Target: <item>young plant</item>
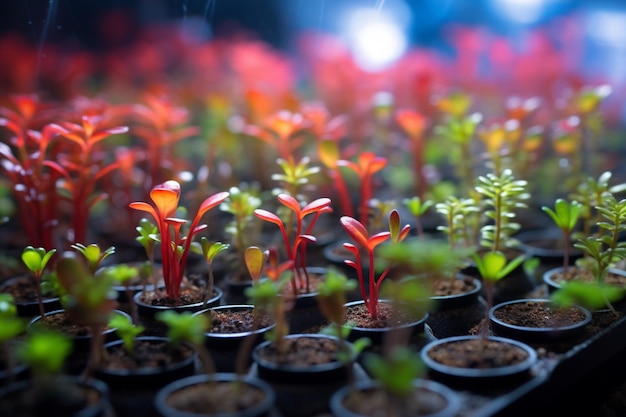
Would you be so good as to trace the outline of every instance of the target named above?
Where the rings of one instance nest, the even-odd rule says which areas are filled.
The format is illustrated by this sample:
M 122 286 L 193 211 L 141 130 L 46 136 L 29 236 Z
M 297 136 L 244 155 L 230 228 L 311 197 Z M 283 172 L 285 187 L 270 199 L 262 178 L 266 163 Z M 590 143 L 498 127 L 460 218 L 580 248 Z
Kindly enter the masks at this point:
M 487 304 L 486 310 L 487 314 L 483 322 L 483 330 L 482 332 L 483 340 L 487 338 L 489 321 L 488 313 L 493 305 L 493 295 L 495 284 L 500 280 L 508 275 L 516 268 L 524 262 L 525 256 L 521 255 L 508 262 L 506 255 L 498 251 L 490 251 L 485 253 L 481 256 L 475 253 L 473 257 L 480 275 L 481 275 L 486 294 Z
M 145 330 L 145 327 L 140 325 L 136 325 L 125 316 L 119 315 L 113 315 L 109 321 L 108 327 L 116 329 L 116 333 L 120 338 L 127 353 L 132 354 L 134 349 L 134 339 Z
M 326 168 L 328 172 L 328 175 L 339 196 L 339 200 L 341 209 L 341 214 L 351 217 L 354 217 L 354 210 L 352 205 L 352 201 L 349 190 L 343 177 L 340 172 L 339 168 L 341 165 L 337 163 L 341 160 L 339 146 L 336 140 L 329 139 L 319 141 L 318 148 L 319 159 Z
M 62 303 L 71 321 L 79 325 L 87 326 L 90 330 L 91 337 L 89 362 L 86 370 L 87 374 L 100 363 L 104 354 L 103 345 L 103 330 L 107 326 L 112 312 L 117 306 L 115 295 L 111 293 L 112 278 L 105 276 L 95 277 L 89 270 L 85 263 L 76 258 L 73 253 L 69 252 L 62 256 L 56 264 L 56 273 L 58 281 L 63 290 Z
M 214 284 L 213 261 L 220 253 L 228 249 L 231 245 L 220 242 L 210 242 L 207 238 L 202 236 L 199 245 L 193 245 L 192 247 L 194 251 L 198 251 L 202 255 L 208 266 L 208 281 L 205 288 L 204 301 L 205 308 L 214 288 Z
M 261 201 L 256 190 L 243 187 L 231 187 L 229 190 L 229 198 L 220 204 L 220 210 L 229 213 L 233 215 L 233 220 L 226 225 L 225 232 L 231 236 L 231 247 L 235 250 L 236 254 L 231 266 L 232 271 L 231 280 L 235 282 L 242 282 L 248 278 L 248 274 L 245 267 L 245 249 L 253 244 L 251 237 L 257 235 L 258 231 L 253 229 L 254 225 L 254 210 L 260 207 Z
M 155 318 L 159 321 L 167 325 L 168 328 L 166 336 L 172 344 L 177 345 L 183 343 L 188 343 L 195 347 L 205 372 L 211 375 L 215 372 L 215 366 L 210 354 L 204 344 L 205 334 L 210 327 L 210 320 L 208 315 L 195 315 L 190 312 L 177 313 L 171 310 L 165 310 L 156 314 Z
M 387 159 L 370 152 L 362 152 L 358 157 L 356 162 L 345 160 L 340 160 L 336 162 L 336 166 L 346 167 L 353 171 L 357 175 L 360 182 L 360 197 L 359 222 L 363 225 L 368 225 L 368 216 L 369 212 L 368 207 L 369 202 L 373 194 L 373 175 L 377 172 L 382 170 L 387 164 Z
M 446 234 L 450 249 L 453 250 L 459 247 L 466 248 L 470 248 L 474 246 L 478 239 L 480 209 L 473 198 L 458 198 L 450 195 L 444 202 L 437 203 L 435 207 L 438 213 L 443 216 L 446 224 L 438 226 L 437 229 Z
M 271 176 L 271 179 L 280 183 L 282 187 L 276 192 L 288 194 L 301 201 L 305 199 L 302 194 L 302 188 L 310 182 L 310 177 L 320 172 L 320 168 L 315 166 L 309 166 L 310 161 L 310 157 L 303 157 L 298 163 L 291 157 L 285 160 L 280 158 L 276 161 L 282 171 L 281 173 L 276 173 Z
M 542 210 L 547 213 L 554 222 L 557 227 L 561 230 L 563 238 L 563 248 L 564 252 L 563 261 L 563 274 L 566 275 L 569 264 L 570 245 L 572 233 L 578 222 L 578 221 L 582 207 L 582 205 L 576 201 L 567 202 L 566 200 L 558 198 L 555 202 L 555 206 L 554 210 L 546 206 L 542 206 Z
M 155 221 L 159 232 L 158 237 L 150 234 L 150 238 L 157 239 L 161 244 L 163 278 L 167 295 L 170 299 L 176 299 L 180 297 L 181 286 L 193 238 L 207 226 L 200 223 L 202 216 L 225 200 L 230 195 L 226 192 L 216 193 L 203 201 L 191 223 L 188 231 L 185 235 L 182 229 L 188 220 L 175 217 L 180 197 L 180 185 L 177 181 L 171 180 L 154 187 L 150 193 L 150 197 L 153 203 L 152 205 L 144 202 L 134 202 L 130 204 L 131 208 L 151 214 Z
M 67 239 L 71 242 L 83 242 L 87 240 L 87 227 L 88 217 L 91 211 L 96 204 L 107 199 L 109 195 L 96 189 L 97 182 L 114 170 L 118 168 L 119 164 L 118 160 L 110 161 L 104 160 L 99 149 L 102 141 L 110 136 L 128 132 L 128 127 L 124 126 L 112 127 L 105 126 L 108 122 L 103 116 L 83 115 L 80 124 L 67 122 L 57 127 L 58 135 L 68 142 L 67 154 L 59 155 L 55 161 L 47 161 L 46 165 L 61 175 L 61 179 L 57 182 L 58 191 L 61 197 L 67 199 L 72 204 L 71 221 L 71 229 Z
M 98 269 L 103 261 L 108 257 L 115 253 L 115 247 L 110 247 L 103 251 L 100 248 L 97 244 L 91 244 L 87 246 L 80 243 L 76 243 L 70 246 L 83 255 L 87 263 L 88 268 L 91 273 L 95 274 Z
M 292 264 L 291 290 L 295 296 L 301 291 L 310 292 L 310 286 L 309 277 L 306 268 L 306 242 L 316 242 L 316 237 L 311 235 L 313 228 L 321 214 L 333 210 L 330 208 L 331 200 L 327 198 L 320 198 L 313 201 L 301 208 L 299 203 L 295 198 L 288 194 L 278 194 L 278 201 L 289 209 L 295 220 L 295 235 L 291 238 L 288 232 L 291 228 L 286 227 L 282 219 L 277 215 L 266 210 L 261 209 L 257 209 L 253 212 L 258 218 L 278 226 L 281 233 L 286 251 L 287 258 Z M 305 218 L 312 214 L 313 218 L 305 225 Z
M 66 360 L 72 350 L 72 343 L 68 336 L 60 332 L 51 330 L 40 326 L 35 326 L 23 343 L 18 345 L 16 351 L 16 355 L 19 360 L 27 365 L 33 374 L 33 383 L 39 392 L 50 389 L 54 390 L 57 383 L 56 377 L 60 375 Z
M 141 218 L 136 229 L 139 235 L 135 238 L 137 242 L 139 242 L 145 251 L 149 265 L 149 270 L 147 275 L 152 281 L 155 287 L 157 283 L 153 275 L 155 267 L 154 252 L 154 247 L 157 240 L 158 230 L 157 226 L 151 222 L 146 218 Z M 147 279 L 142 279 L 143 291 L 145 292 L 147 288 Z
M 376 277 L 375 262 L 375 251 L 376 247 L 390 239 L 392 244 L 397 244 L 406 238 L 410 229 L 409 225 L 400 228 L 400 218 L 397 210 L 392 210 L 389 216 L 389 231 L 380 232 L 370 236 L 365 226 L 356 219 L 346 216 L 340 218 L 341 225 L 356 244 L 344 242 L 343 246 L 355 256 L 355 260 L 345 260 L 345 263 L 355 269 L 357 273 L 362 298 L 369 313 L 372 319 L 377 319 L 378 315 L 378 304 L 379 300 L 378 293 L 381 284 L 389 272 L 390 268 L 389 266 Z M 366 266 L 370 269 L 368 271 L 369 293 L 366 283 L 363 271 Z M 367 263 L 364 263 L 361 253 L 367 254 Z
M 41 286 L 42 276 L 52 257 L 56 252 L 56 249 L 52 249 L 48 251 L 41 247 L 36 248 L 29 246 L 22 251 L 22 261 L 26 266 L 34 275 L 37 281 L 37 292 L 40 315 L 43 316 L 44 314 L 43 298 Z
M 416 225 L 417 235 L 419 238 L 423 238 L 424 234 L 421 219 L 429 208 L 434 205 L 434 202 L 430 200 L 423 200 L 418 196 L 414 196 L 403 200 L 403 203 L 415 220 Z
M 558 290 L 553 293 L 549 299 L 561 307 L 566 308 L 571 306 L 578 305 L 593 311 L 603 308 L 615 301 L 618 301 L 624 297 L 626 289 L 604 283 L 594 282 L 586 282 L 574 280 L 563 283 Z
M 480 245 L 493 252 L 499 252 L 516 245 L 517 241 L 511 236 L 522 227 L 511 219 L 515 218 L 517 209 L 527 207 L 523 201 L 529 199 L 530 195 L 526 192 L 527 182 L 523 180 L 515 180 L 511 170 L 505 168 L 500 175 L 490 173 L 485 176 L 478 176 L 478 184 L 475 188 L 476 192 L 483 196 L 483 202 L 487 207 L 483 214 L 494 223 L 481 226 L 481 240 Z
M 405 109 L 403 110 L 397 110 L 395 114 L 395 120 L 402 129 L 410 141 L 413 161 L 413 178 L 415 194 L 419 200 L 425 198 L 428 185 L 424 173 L 424 156 L 425 140 L 424 133 L 427 127 L 427 119 L 421 114 L 412 110 Z
M 619 234 L 626 230 L 626 199 L 618 201 L 611 193 L 604 196 L 602 206 L 595 207 L 603 218 L 603 220 L 597 223 L 598 227 L 606 232 L 596 236 L 588 236 L 580 239 L 573 245 L 577 248 L 583 250 L 591 261 L 588 262 L 595 281 L 599 283 L 604 283 L 608 274 L 610 268 L 617 262 L 626 258 L 626 242 L 619 240 Z M 607 302 L 607 307 L 616 314 L 618 313 L 612 307 L 611 303 Z

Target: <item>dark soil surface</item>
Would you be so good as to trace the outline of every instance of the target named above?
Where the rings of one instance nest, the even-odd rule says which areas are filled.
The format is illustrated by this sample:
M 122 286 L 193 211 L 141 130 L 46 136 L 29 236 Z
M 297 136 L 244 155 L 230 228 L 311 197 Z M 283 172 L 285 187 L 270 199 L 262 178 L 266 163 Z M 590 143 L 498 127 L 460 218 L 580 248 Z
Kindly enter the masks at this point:
M 264 399 L 264 394 L 261 390 L 246 384 L 239 384 L 235 382 L 219 382 L 216 384 L 207 383 L 195 385 L 175 392 L 167 398 L 167 402 L 172 408 L 190 413 L 202 414 L 202 415 L 222 413 L 236 413 L 261 403 Z
M 586 282 L 592 282 L 595 280 L 591 272 L 586 270 L 582 271 L 578 268 L 574 266 L 567 268 L 566 274 L 559 272 L 551 276 L 551 278 L 554 282 L 559 283 L 563 281 L 580 280 Z M 606 284 L 619 286 L 626 287 L 626 276 L 613 274 L 609 272 L 605 280 Z
M 517 364 L 526 360 L 528 356 L 527 352 L 516 346 L 503 342 L 491 340 L 483 340 L 479 338 L 469 340 L 455 341 L 435 346 L 428 352 L 430 358 L 444 365 L 453 367 L 479 369 L 488 369 L 508 366 Z
M 95 405 L 100 399 L 100 395 L 97 391 L 80 386 L 60 384 L 49 385 L 46 390 L 36 390 L 32 388 L 18 392 L 0 401 L 0 415 L 4 416 L 19 417 L 45 416 L 58 417 L 64 417 L 74 415 L 87 407 Z
M 38 300 L 37 281 L 34 276 L 24 275 L 23 276 L 7 280 L 0 285 L 0 292 L 12 294 L 15 301 L 24 303 L 27 302 L 35 302 Z M 51 295 L 43 294 L 43 299 L 53 298 Z
M 170 298 L 163 292 L 159 291 L 142 294 L 139 300 L 149 305 L 158 306 L 176 307 L 199 303 L 204 301 L 203 293 L 196 288 L 185 288 L 181 290 L 180 297 L 177 299 Z M 217 295 L 215 292 L 209 297 L 209 299 Z
M 416 388 L 415 393 L 401 400 L 397 398 L 391 399 L 387 393 L 380 389 L 370 389 L 362 391 L 354 391 L 344 399 L 343 405 L 357 415 L 370 416 L 402 415 L 405 416 L 426 416 L 443 410 L 447 405 L 446 399 L 438 393 L 422 388 Z M 390 415 L 390 410 L 393 410 Z
M 59 330 L 66 334 L 79 337 L 90 336 L 90 328 L 87 326 L 79 325 L 74 322 L 70 320 L 69 315 L 64 313 L 58 313 L 56 314 L 49 314 L 41 318 L 38 322 L 41 322 L 54 329 Z
M 354 323 L 356 327 L 367 328 L 384 328 L 407 324 L 415 321 L 416 319 L 407 315 L 402 312 L 393 312 L 391 304 L 383 303 L 379 303 L 378 315 L 377 319 L 372 319 L 367 309 L 364 304 L 359 304 L 347 307 L 345 318 L 347 322 Z
M 300 367 L 304 368 L 309 366 L 330 363 L 337 361 L 337 355 L 339 350 L 339 346 L 335 340 L 326 338 L 313 337 L 284 338 L 287 347 L 285 353 L 280 352 L 275 344 L 271 344 L 260 350 L 259 354 L 261 358 L 270 362 L 286 364 L 295 367 Z
M 122 345 L 117 345 L 112 348 L 107 350 L 107 358 L 101 363 L 100 367 L 104 369 L 113 370 L 163 369 L 179 363 L 192 356 L 194 352 L 192 348 L 186 345 L 182 344 L 175 347 L 164 341 L 156 340 L 136 340 L 133 351 L 130 355 Z
M 221 309 L 217 310 L 212 310 L 208 313 L 211 318 L 211 326 L 208 331 L 210 333 L 238 333 L 251 331 L 255 329 L 255 324 L 259 328 L 267 327 L 272 324 L 271 318 L 267 315 L 261 316 L 258 325 L 255 322 L 255 315 L 253 310 L 234 310 Z
M 468 276 L 467 276 L 462 279 L 442 279 L 438 280 L 434 283 L 432 295 L 437 296 L 446 296 L 462 294 L 470 292 L 476 288 L 473 282 L 473 278 Z
M 498 319 L 509 324 L 522 327 L 537 328 L 550 328 L 570 326 L 584 321 L 586 317 L 583 311 L 576 307 L 562 308 L 551 308 L 549 304 L 542 302 L 525 302 L 505 305 L 494 311 L 494 316 Z

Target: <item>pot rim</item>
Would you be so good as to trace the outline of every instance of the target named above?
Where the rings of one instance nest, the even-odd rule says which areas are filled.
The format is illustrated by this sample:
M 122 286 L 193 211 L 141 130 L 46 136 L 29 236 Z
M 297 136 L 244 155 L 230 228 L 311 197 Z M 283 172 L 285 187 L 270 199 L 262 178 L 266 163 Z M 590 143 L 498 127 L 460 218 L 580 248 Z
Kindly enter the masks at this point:
M 36 323 L 40 321 L 43 316 L 39 315 L 30 320 L 26 327 L 26 332 L 32 330 L 32 326 L 36 325 Z M 130 315 L 124 311 L 118 309 L 114 309 L 110 314 L 118 314 L 123 316 L 127 318 L 131 322 L 133 321 Z M 48 316 L 58 314 L 65 313 L 65 309 L 59 309 L 44 313 L 44 316 Z M 91 338 L 91 335 L 83 335 L 77 336 L 75 335 L 71 335 L 71 338 L 75 340 L 86 340 Z M 108 328 L 102 331 L 102 335 L 108 335 L 114 333 L 116 330 L 116 328 Z
M 392 326 L 380 328 L 373 328 L 354 326 L 353 329 L 358 329 L 359 331 L 363 331 L 382 334 L 389 331 L 389 329 L 402 329 L 411 328 L 419 325 L 426 322 L 429 317 L 429 313 L 425 312 L 421 318 L 396 326 Z M 364 304 L 364 300 L 354 300 L 356 301 L 351 301 L 344 304 L 345 307 L 349 307 L 360 304 Z M 378 303 L 389 303 L 391 300 L 384 299 L 380 299 Z
M 196 417 L 207 415 L 203 414 L 190 413 L 178 410 L 168 404 L 166 399 L 173 393 L 189 386 L 201 384 L 213 380 L 220 382 L 231 382 L 240 380 L 254 387 L 262 390 L 265 395 L 265 399 L 259 404 L 251 408 L 237 412 L 237 417 L 250 417 L 260 415 L 260 413 L 271 408 L 275 402 L 276 396 L 275 392 L 270 385 L 258 378 L 249 375 L 241 376 L 234 373 L 216 373 L 210 376 L 206 374 L 196 375 L 183 378 L 173 382 L 160 389 L 155 396 L 154 402 L 156 409 L 160 411 L 165 410 L 180 417 Z M 218 413 L 210 415 L 213 417 L 232 417 L 233 413 Z
M 484 378 L 494 378 L 510 376 L 523 373 L 529 370 L 537 361 L 537 352 L 530 346 L 517 340 L 503 337 L 490 336 L 486 339 L 490 340 L 513 345 L 524 350 L 527 354 L 527 358 L 523 361 L 516 364 L 493 368 L 463 368 L 450 366 L 442 364 L 432 359 L 428 354 L 431 349 L 440 345 L 478 339 L 482 336 L 470 336 L 455 336 L 436 340 L 429 343 L 422 348 L 420 355 L 424 363 L 428 368 L 437 372 L 451 376 L 471 379 Z
M 577 323 L 565 326 L 539 327 L 530 327 L 514 325 L 501 320 L 495 317 L 495 311 L 503 307 L 508 305 L 532 302 L 537 303 L 550 304 L 554 304 L 550 299 L 534 298 L 525 298 L 521 299 L 513 300 L 498 304 L 492 307 L 489 312 L 489 319 L 498 325 L 513 330 L 535 334 L 546 334 L 556 332 L 563 332 L 574 331 L 582 328 L 588 324 L 592 319 L 592 313 L 587 309 L 578 305 L 573 305 L 570 307 L 580 309 L 585 315 L 585 319 Z
M 178 306 L 161 306 L 149 304 L 144 302 L 139 299 L 143 295 L 143 291 L 138 291 L 133 297 L 134 302 L 138 306 L 158 311 L 172 310 L 177 311 L 183 311 L 192 309 L 192 310 L 203 306 L 204 302 L 195 303 Z M 218 287 L 214 285 L 214 290 L 217 294 L 206 301 L 207 305 L 218 302 L 223 296 L 223 291 Z
M 447 402 L 447 405 L 442 409 L 434 413 L 428 414 L 429 417 L 441 417 L 457 415 L 461 408 L 461 400 L 459 396 L 455 391 L 443 384 L 435 381 L 421 378 L 418 378 L 413 381 L 414 388 L 420 388 L 441 394 Z M 334 415 L 341 415 L 345 417 L 363 417 L 362 415 L 353 412 L 345 408 L 342 403 L 347 394 L 354 390 L 363 390 L 381 388 L 380 381 L 370 379 L 359 381 L 353 387 L 348 385 L 341 388 L 333 393 L 329 403 L 331 411 Z
M 320 364 L 310 365 L 303 367 L 274 362 L 266 360 L 261 357 L 259 352 L 266 347 L 274 343 L 268 340 L 263 342 L 256 346 L 252 352 L 253 361 L 259 366 L 267 369 L 271 371 L 286 372 L 311 373 L 321 373 L 327 371 L 334 371 L 345 367 L 347 365 L 338 360 L 332 362 Z M 317 333 L 305 334 L 300 333 L 296 334 L 290 334 L 285 336 L 286 339 L 307 338 L 322 338 L 331 339 L 339 343 L 339 339 L 334 336 Z M 354 348 L 354 344 L 346 340 L 344 342 L 351 352 L 351 362 L 355 361 L 358 355 Z
M 249 331 L 229 333 L 211 332 L 205 332 L 205 337 L 213 339 L 229 339 L 242 338 L 251 335 L 258 335 L 266 332 L 276 326 L 275 322 L 270 324 L 270 325 Z M 254 309 L 254 305 L 248 304 L 227 304 L 204 309 L 193 313 L 194 316 L 206 314 L 208 312 L 214 310 L 239 310 Z
M 466 276 L 472 279 L 472 283 L 474 284 L 475 288 L 470 291 L 462 293 L 443 296 L 430 296 L 430 299 L 436 301 L 440 301 L 460 298 L 465 297 L 470 297 L 477 294 L 481 291 L 483 287 L 481 279 L 464 274 L 458 274 L 455 279 L 461 279 L 460 277 Z

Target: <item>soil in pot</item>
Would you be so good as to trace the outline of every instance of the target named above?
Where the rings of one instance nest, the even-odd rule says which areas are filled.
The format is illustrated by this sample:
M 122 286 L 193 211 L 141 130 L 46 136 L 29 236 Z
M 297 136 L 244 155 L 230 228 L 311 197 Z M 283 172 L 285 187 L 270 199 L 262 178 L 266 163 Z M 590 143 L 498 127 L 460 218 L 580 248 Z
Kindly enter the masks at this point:
M 108 405 L 108 391 L 105 384 L 96 380 L 81 382 L 76 379 L 63 377 L 49 381 L 44 387 L 31 385 L 29 381 L 22 381 L 8 386 L 0 391 L 0 415 L 4 416 L 19 417 L 48 416 L 54 417 L 81 416 L 100 416 L 104 414 Z
M 225 333 L 229 334 L 236 333 L 243 333 L 253 331 L 255 324 L 255 314 L 253 309 L 235 309 L 221 308 L 219 309 L 211 309 L 205 314 L 209 314 L 211 319 L 211 325 L 207 332 L 210 333 Z M 259 327 L 264 328 L 270 326 L 272 322 L 270 315 L 263 315 L 260 320 Z
M 462 342 L 446 343 L 436 346 L 428 351 L 429 357 L 439 363 L 448 366 L 467 369 L 489 369 L 515 365 L 524 362 L 528 357 L 527 352 L 516 346 L 496 340 L 488 339 L 483 341 L 479 338 L 469 339 Z
M 183 344 L 172 346 L 165 340 L 145 339 L 147 340 L 135 339 L 132 355 L 128 353 L 122 344 L 118 344 L 107 349 L 107 356 L 99 367 L 110 371 L 130 371 L 153 370 L 168 368 L 188 359 L 194 355 L 194 351 L 190 346 Z
M 585 282 L 593 282 L 596 280 L 590 270 L 577 268 L 576 265 L 568 268 L 564 275 L 562 268 L 557 268 L 546 273 L 550 275 L 550 280 L 559 285 L 561 282 L 575 280 L 579 280 Z M 626 274 L 612 273 L 610 270 L 606 277 L 605 282 L 606 284 L 618 286 L 626 288 Z
M 258 351 L 259 357 L 266 361 L 278 364 L 283 364 L 295 368 L 306 368 L 311 366 L 337 362 L 339 346 L 336 340 L 332 338 L 302 337 L 284 338 L 287 345 L 286 353 L 279 352 L 275 344 L 269 344 Z
M 25 317 L 31 316 L 36 316 L 40 314 L 38 299 L 37 282 L 36 277 L 26 274 L 9 279 L 0 284 L 0 293 L 8 293 L 12 295 L 15 301 L 17 310 L 19 315 Z M 47 312 L 61 308 L 60 299 L 49 294 L 42 294 L 43 298 L 44 311 Z
M 416 381 L 414 392 L 406 397 L 392 400 L 386 391 L 377 386 L 368 386 L 361 389 L 352 389 L 341 398 L 341 404 L 333 404 L 337 399 L 331 398 L 331 407 L 336 415 L 340 417 L 345 413 L 344 409 L 352 413 L 350 417 L 363 416 L 382 416 L 389 415 L 416 416 L 455 416 L 460 406 L 460 402 L 453 392 L 440 384 L 430 381 Z
M 556 342 L 567 342 L 561 347 L 565 350 L 567 345 L 576 342 L 575 337 L 583 335 L 586 329 L 586 325 L 591 322 L 592 316 L 591 312 L 581 307 L 575 306 L 564 308 L 555 305 L 546 299 L 521 299 L 494 306 L 489 313 L 491 327 L 495 334 L 523 341 L 538 343 L 547 343 L 555 347 Z
M 372 319 L 364 303 L 351 304 L 347 306 L 345 317 L 347 322 L 354 323 L 355 327 L 371 329 L 380 329 L 409 324 L 415 321 L 415 318 L 400 311 L 394 312 L 391 304 L 379 302 L 378 318 Z
M 175 409 L 186 412 L 206 415 L 206 414 L 229 413 L 237 413 L 261 404 L 265 398 L 264 392 L 257 388 L 245 385 L 243 389 L 232 382 L 218 382 L 213 386 L 207 383 L 195 385 L 186 388 L 175 392 L 168 397 L 168 404 Z M 208 390 L 213 390 L 212 396 L 207 394 Z

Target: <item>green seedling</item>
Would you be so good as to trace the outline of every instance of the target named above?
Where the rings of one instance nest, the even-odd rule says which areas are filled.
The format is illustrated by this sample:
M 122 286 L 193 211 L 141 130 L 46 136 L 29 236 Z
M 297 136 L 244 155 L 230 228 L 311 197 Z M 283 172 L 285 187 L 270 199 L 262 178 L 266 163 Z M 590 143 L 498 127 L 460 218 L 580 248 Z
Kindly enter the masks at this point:
M 402 201 L 404 205 L 410 213 L 414 218 L 416 223 L 416 228 L 418 237 L 423 238 L 424 233 L 422 224 L 421 219 L 430 207 L 434 206 L 434 202 L 430 200 L 423 200 L 417 196 L 413 196 L 413 197 L 405 199 Z
M 444 217 L 445 225 L 441 225 L 436 228 L 446 234 L 450 249 L 453 250 L 459 246 L 467 248 L 472 248 L 477 240 L 479 219 L 481 211 L 476 202 L 473 198 L 459 198 L 452 196 L 448 196 L 444 202 L 438 203 L 435 206 L 436 211 Z
M 418 355 L 406 346 L 395 346 L 386 357 L 373 354 L 366 356 L 365 361 L 365 366 L 375 379 L 380 382 L 385 391 L 389 394 L 392 404 L 399 406 L 403 400 L 412 394 L 414 390 L 413 384 L 416 378 L 423 374 L 425 368 Z M 392 413 L 392 415 L 403 415 L 403 413 Z
M 490 251 L 482 255 L 474 254 L 473 258 L 476 264 L 478 270 L 482 278 L 486 294 L 487 302 L 486 312 L 488 313 L 493 305 L 493 293 L 495 284 L 500 280 L 508 275 L 516 268 L 524 262 L 525 256 L 521 255 L 508 262 L 506 256 L 501 252 Z M 487 337 L 487 330 L 489 319 L 487 314 L 484 321 L 484 326 L 482 334 L 484 339 Z
M 40 327 L 36 327 L 16 350 L 16 354 L 19 360 L 28 365 L 34 377 L 35 381 L 41 382 L 59 375 L 62 371 L 66 359 L 72 350 L 72 343 L 69 337 L 60 332 L 54 331 Z
M 103 251 L 100 248 L 97 244 L 90 244 L 86 246 L 80 243 L 76 243 L 70 246 L 83 255 L 87 263 L 89 270 L 92 274 L 95 274 L 97 270 L 105 259 L 115 253 L 115 247 L 110 247 Z
M 575 305 L 579 305 L 592 311 L 600 309 L 624 297 L 626 290 L 623 288 L 597 282 L 570 281 L 562 284 L 560 288 L 551 295 L 551 300 L 558 305 L 566 308 Z
M 567 269 L 569 265 L 570 244 L 572 233 L 578 222 L 582 208 L 582 204 L 574 200 L 574 201 L 569 202 L 563 199 L 557 199 L 555 202 L 555 206 L 554 210 L 546 206 L 542 206 L 542 210 L 548 214 L 554 222 L 557 227 L 561 230 L 563 238 L 563 248 L 564 252 L 563 267 L 563 275 L 567 274 Z
M 135 238 L 137 242 L 139 242 L 144 249 L 150 266 L 150 273 L 148 277 L 152 279 L 153 282 L 156 286 L 156 281 L 153 276 L 153 271 L 155 270 L 154 251 L 155 244 L 158 240 L 158 229 L 156 225 L 146 218 L 141 218 L 136 229 L 139 235 Z M 142 279 L 143 291 L 146 292 L 147 283 L 148 279 Z
M 126 297 L 129 303 L 130 314 L 134 322 L 136 322 L 138 318 L 137 309 L 130 286 L 131 281 L 137 277 L 141 277 L 141 267 L 139 267 L 123 263 L 99 269 L 96 274 L 97 277 L 105 277 L 105 279 L 110 280 L 124 286 L 125 288 Z
M 217 255 L 226 250 L 231 246 L 221 242 L 210 242 L 206 237 L 202 237 L 198 245 L 192 245 L 192 250 L 201 254 L 207 263 L 208 267 L 208 281 L 206 285 L 204 297 L 204 307 L 205 307 L 214 290 L 214 285 L 213 262 Z
M 132 324 L 134 323 L 126 317 L 121 315 L 113 315 L 109 321 L 108 326 L 115 329 L 117 334 L 120 338 L 127 353 L 131 354 L 134 349 L 134 339 L 145 330 L 144 326 Z
M 41 247 L 35 248 L 31 246 L 27 246 L 22 253 L 22 261 L 31 272 L 35 275 L 37 282 L 37 291 L 40 315 L 44 316 L 43 296 L 41 286 L 42 277 L 47 266 L 52 257 L 56 253 L 56 249 L 52 249 L 48 251 Z

